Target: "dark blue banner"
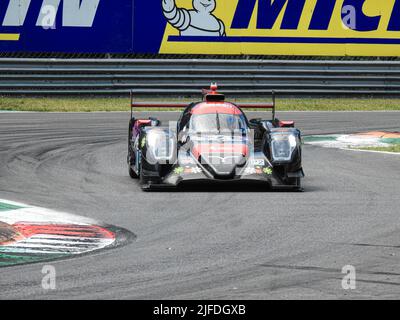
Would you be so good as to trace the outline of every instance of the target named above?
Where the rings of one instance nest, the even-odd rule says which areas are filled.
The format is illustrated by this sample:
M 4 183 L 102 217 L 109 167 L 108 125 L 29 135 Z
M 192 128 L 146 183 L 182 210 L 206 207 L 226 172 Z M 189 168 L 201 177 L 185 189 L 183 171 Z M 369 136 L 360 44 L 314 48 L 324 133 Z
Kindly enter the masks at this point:
M 56 52 L 79 53 L 127 53 L 133 51 L 133 0 L 0 0 L 0 51 L 31 52 Z
M 400 56 L 400 0 L 382 1 L 364 0 L 150 0 L 0 0 L 0 52 L 123 53 L 202 54 L 238 55 L 243 54 L 271 55 L 390 56 Z

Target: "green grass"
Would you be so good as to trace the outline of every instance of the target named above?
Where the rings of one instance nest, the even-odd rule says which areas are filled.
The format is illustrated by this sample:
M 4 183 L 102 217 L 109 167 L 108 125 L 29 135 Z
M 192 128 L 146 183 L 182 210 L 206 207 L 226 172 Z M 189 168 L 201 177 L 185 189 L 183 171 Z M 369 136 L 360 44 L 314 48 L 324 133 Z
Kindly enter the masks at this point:
M 0 97 L 0 110 L 13 111 L 28 111 L 51 112 L 82 112 L 105 111 L 129 111 L 129 98 L 123 98 L 119 97 L 115 98 L 101 98 L 79 97 L 68 98 L 60 97 L 49 98 L 35 97 Z M 354 98 L 334 98 L 330 99 L 320 98 L 309 98 L 305 99 L 287 98 L 277 99 L 277 107 L 278 111 L 368 111 L 391 110 L 400 110 L 400 99 L 372 99 L 364 98 L 360 99 Z M 265 99 L 239 99 L 235 102 L 245 101 L 252 102 L 258 102 L 269 101 L 270 97 Z M 177 101 L 173 98 L 163 98 L 165 99 L 154 98 L 155 101 Z M 189 103 L 191 99 L 186 98 L 178 100 Z M 151 101 L 148 99 L 140 99 L 140 101 Z
M 388 147 L 375 147 L 359 148 L 360 150 L 377 151 L 391 152 L 400 153 L 400 144 L 396 144 Z

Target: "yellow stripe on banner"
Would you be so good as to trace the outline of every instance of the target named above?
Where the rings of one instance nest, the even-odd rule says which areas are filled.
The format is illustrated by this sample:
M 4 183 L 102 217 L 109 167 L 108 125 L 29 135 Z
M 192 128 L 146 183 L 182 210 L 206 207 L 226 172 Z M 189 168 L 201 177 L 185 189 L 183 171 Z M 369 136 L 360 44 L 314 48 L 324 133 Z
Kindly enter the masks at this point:
M 1 34 L 0 32 L 0 41 L 19 41 L 20 38 L 20 34 Z
M 190 13 L 191 19 L 188 13 L 182 16 L 180 22 L 172 15 L 168 6 L 164 6 L 165 16 L 170 16 L 160 49 L 160 53 L 169 54 L 223 54 L 228 55 L 235 54 L 254 55 L 341 56 L 400 56 L 400 15 L 399 8 L 400 0 L 341 0 L 321 1 L 317 0 L 289 1 L 273 1 L 277 9 L 275 13 L 263 12 L 272 6 L 272 1 L 260 0 L 212 0 L 216 5 L 215 10 L 211 12 L 205 10 L 199 11 L 193 6 L 203 1 L 175 0 L 177 7 Z M 217 37 L 218 31 L 225 32 L 226 36 Z M 184 25 L 190 25 L 184 30 L 179 29 Z

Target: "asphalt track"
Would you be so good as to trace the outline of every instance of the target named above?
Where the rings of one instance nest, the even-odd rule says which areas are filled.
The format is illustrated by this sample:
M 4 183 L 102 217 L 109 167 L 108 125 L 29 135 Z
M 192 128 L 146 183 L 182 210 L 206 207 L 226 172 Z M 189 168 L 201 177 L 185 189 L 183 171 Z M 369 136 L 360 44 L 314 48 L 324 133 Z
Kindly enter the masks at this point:
M 253 299 L 400 298 L 400 156 L 355 152 L 304 146 L 305 193 L 265 192 L 254 188 L 211 190 L 204 189 L 175 192 L 143 193 L 136 182 L 129 178 L 125 163 L 128 113 L 45 114 L 39 113 L 0 113 L 0 198 L 12 200 L 86 216 L 128 229 L 137 235 L 137 240 L 126 246 L 73 259 L 50 262 L 57 269 L 57 291 L 45 291 L 41 286 L 43 264 L 1 268 L 0 273 L 0 299 L 204 299 Z M 295 120 L 304 134 L 347 133 L 372 130 L 400 130 L 400 112 L 332 113 L 280 113 L 282 119 Z M 357 273 L 357 290 L 348 291 L 341 289 L 342 269 L 346 265 L 355 265 Z M 178 117 L 173 113 L 159 115 L 164 121 Z

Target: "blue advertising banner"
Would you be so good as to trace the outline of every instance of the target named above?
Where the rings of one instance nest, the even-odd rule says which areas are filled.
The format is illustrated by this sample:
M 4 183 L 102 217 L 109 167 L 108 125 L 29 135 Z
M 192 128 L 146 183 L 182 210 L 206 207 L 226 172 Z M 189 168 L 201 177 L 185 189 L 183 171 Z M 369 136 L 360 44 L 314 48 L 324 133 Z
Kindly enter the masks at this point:
M 55 52 L 78 53 L 127 53 L 133 51 L 133 0 L 0 0 L 0 52 Z
M 231 55 L 236 54 L 285 55 L 388 56 L 400 56 L 400 0 L 217 0 L 0 0 L 0 52 L 51 52 L 74 53 L 126 53 L 181 54 L 212 54 Z
M 159 53 L 167 24 L 167 21 L 163 15 L 162 4 L 162 0 L 136 0 L 134 3 L 134 35 L 133 48 L 135 53 Z

